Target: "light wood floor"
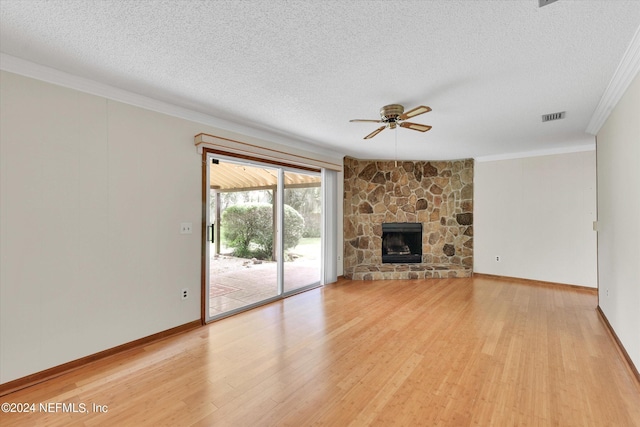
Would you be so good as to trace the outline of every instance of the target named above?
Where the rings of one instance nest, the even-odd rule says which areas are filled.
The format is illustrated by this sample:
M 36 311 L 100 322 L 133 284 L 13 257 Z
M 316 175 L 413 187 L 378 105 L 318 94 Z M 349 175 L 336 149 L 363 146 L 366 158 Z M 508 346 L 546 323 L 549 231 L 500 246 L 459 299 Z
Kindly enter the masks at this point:
M 547 285 L 533 285 L 498 279 L 479 277 L 468 279 L 436 279 L 417 281 L 340 282 L 277 302 L 150 345 L 108 358 L 58 378 L 0 398 L 4 402 L 36 403 L 51 402 L 85 404 L 90 413 L 0 414 L 2 427 L 18 425 L 235 426 L 378 425 L 435 426 L 640 426 L 640 389 L 596 312 L 596 296 L 591 292 Z M 91 412 L 94 404 L 108 406 L 108 413 Z

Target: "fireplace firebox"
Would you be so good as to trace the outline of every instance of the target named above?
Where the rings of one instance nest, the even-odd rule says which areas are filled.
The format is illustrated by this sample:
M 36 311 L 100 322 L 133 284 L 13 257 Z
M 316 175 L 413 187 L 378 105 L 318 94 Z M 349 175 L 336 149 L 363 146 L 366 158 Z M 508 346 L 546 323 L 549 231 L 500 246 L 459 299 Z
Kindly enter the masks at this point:
M 382 223 L 382 263 L 422 263 L 422 223 Z

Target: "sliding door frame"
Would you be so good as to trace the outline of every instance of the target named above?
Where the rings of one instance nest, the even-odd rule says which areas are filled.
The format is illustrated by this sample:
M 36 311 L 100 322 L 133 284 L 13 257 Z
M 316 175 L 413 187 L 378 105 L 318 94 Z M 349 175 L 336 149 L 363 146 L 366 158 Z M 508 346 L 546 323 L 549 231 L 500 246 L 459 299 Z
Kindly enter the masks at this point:
M 204 324 L 284 298 L 288 296 L 324 285 L 324 250 L 322 251 L 320 267 L 320 280 L 318 284 L 312 284 L 284 293 L 284 273 L 283 258 L 284 254 L 283 241 L 284 213 L 284 175 L 286 171 L 311 172 L 320 176 L 322 188 L 324 177 L 323 170 L 319 168 L 302 166 L 273 160 L 204 147 L 202 153 L 202 231 L 201 240 L 202 244 L 201 257 L 201 323 Z M 238 309 L 231 310 L 227 313 L 211 318 L 209 311 L 209 297 L 210 277 L 209 266 L 210 260 L 208 234 L 210 219 L 209 199 L 210 195 L 210 159 L 214 156 L 222 161 L 245 162 L 253 166 L 261 166 L 278 168 L 278 178 L 276 195 L 277 219 L 276 227 L 277 249 L 277 291 L 278 295 Z M 321 242 L 323 248 L 325 236 L 324 227 L 322 227 Z M 322 190 L 322 204 L 324 213 L 325 194 Z

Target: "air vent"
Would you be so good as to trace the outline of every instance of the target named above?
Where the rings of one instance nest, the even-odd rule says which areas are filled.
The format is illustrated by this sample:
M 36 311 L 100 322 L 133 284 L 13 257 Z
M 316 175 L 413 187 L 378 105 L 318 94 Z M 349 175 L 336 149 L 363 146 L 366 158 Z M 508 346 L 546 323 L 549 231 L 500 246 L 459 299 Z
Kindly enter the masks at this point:
M 539 7 L 542 7 L 552 3 L 558 0 L 539 0 Z
M 566 112 L 562 111 L 564 112 L 560 112 L 542 115 L 542 122 L 564 119 L 565 117 Z

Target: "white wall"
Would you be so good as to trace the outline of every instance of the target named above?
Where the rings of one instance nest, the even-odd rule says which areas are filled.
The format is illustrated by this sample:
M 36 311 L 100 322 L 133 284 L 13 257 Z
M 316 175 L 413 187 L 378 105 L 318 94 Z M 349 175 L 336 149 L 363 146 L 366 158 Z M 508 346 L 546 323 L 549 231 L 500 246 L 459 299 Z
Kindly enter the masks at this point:
M 598 215 L 599 229 L 598 233 L 599 305 L 636 367 L 640 369 L 640 75 L 637 75 L 597 135 L 598 192 Z
M 277 144 L 240 136 L 207 126 L 2 71 L 0 75 L 0 360 L 0 384 L 199 319 L 200 313 L 201 220 L 201 158 L 194 145 L 194 135 L 204 132 L 282 150 L 291 150 Z M 193 222 L 192 235 L 179 235 L 180 222 Z M 180 297 L 180 289 L 190 288 L 192 297 L 183 302 Z
M 592 287 L 597 287 L 597 269 L 596 234 L 593 230 L 593 223 L 596 219 L 596 178 L 595 151 L 573 153 L 495 161 L 476 162 L 474 182 L 474 272 Z M 500 256 L 501 261 L 497 262 L 495 256 Z

